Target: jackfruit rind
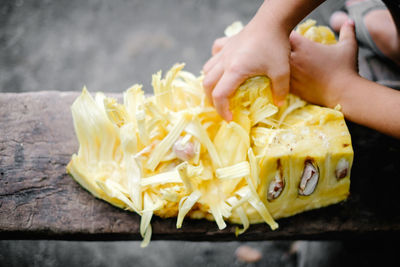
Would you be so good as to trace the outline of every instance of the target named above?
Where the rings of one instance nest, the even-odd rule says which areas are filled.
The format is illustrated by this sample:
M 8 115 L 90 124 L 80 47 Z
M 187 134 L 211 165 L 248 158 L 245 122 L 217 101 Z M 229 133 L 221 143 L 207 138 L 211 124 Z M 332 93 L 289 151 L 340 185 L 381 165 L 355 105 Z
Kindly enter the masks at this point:
M 150 240 L 152 229 L 150 223 L 153 214 L 162 217 L 177 217 L 177 228 L 182 227 L 184 217 L 214 219 L 221 230 L 226 227 L 225 221 L 244 225 L 242 229 L 237 228 L 236 234 L 241 234 L 253 223 L 266 222 L 273 230 L 279 226 L 274 219 L 290 216 L 303 211 L 321 207 L 344 200 L 349 195 L 350 173 L 353 155 L 350 136 L 341 111 L 312 105 L 293 95 L 288 96 L 284 105 L 279 108 L 273 104 L 269 79 L 265 77 L 252 77 L 240 86 L 230 101 L 230 107 L 233 113 L 233 122 L 224 122 L 211 105 L 206 101 L 202 86 L 202 76 L 198 77 L 183 70 L 184 64 L 175 64 L 163 79 L 161 71 L 153 76 L 154 96 L 145 96 L 141 85 L 134 85 L 124 93 L 123 105 L 99 92 L 93 99 L 85 87 L 71 107 L 75 130 L 80 145 L 78 153 L 73 155 L 66 169 L 75 180 L 94 195 L 118 207 L 135 212 L 142 216 L 140 233 L 144 239 L 142 245 L 146 246 Z M 298 31 L 315 41 L 331 43 L 331 37 L 324 28 L 317 28 L 314 22 L 310 21 L 298 27 Z M 302 192 L 300 186 L 313 186 Z M 309 182 L 311 172 L 313 183 Z

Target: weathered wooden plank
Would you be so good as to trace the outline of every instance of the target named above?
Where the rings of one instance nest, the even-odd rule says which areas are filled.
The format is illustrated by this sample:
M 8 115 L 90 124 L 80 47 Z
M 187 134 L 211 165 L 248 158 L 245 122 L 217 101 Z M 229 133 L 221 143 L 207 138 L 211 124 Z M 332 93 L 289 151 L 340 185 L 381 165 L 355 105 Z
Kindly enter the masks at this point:
M 0 238 L 5 239 L 27 239 L 31 238 L 46 239 L 111 240 L 131 240 L 140 239 L 139 230 L 140 219 L 138 215 L 120 210 L 103 201 L 96 199 L 81 187 L 65 173 L 65 167 L 72 153 L 77 152 L 78 144 L 73 130 L 70 106 L 79 93 L 39 92 L 40 93 L 0 94 Z M 355 158 L 352 174 L 351 196 L 346 202 L 277 221 L 281 228 L 272 232 L 266 224 L 254 225 L 238 240 L 288 239 L 331 239 L 342 238 L 399 237 L 400 229 L 400 175 L 400 142 L 394 139 L 356 125 L 350 124 L 355 152 Z M 235 225 L 230 225 L 220 232 L 215 223 L 202 220 L 185 220 L 183 228 L 178 230 L 175 226 L 175 219 L 166 219 L 154 218 L 152 223 L 153 229 L 153 239 L 206 240 L 237 240 L 234 235 Z

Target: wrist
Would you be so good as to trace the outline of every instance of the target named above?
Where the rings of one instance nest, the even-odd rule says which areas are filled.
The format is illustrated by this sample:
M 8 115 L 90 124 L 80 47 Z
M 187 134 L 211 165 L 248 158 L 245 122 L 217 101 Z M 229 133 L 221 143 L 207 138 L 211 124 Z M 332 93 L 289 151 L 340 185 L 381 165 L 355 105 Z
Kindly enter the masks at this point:
M 259 9 L 256 14 L 249 23 L 253 27 L 269 31 L 273 31 L 283 33 L 288 36 L 293 29 L 297 24 L 292 22 L 288 10 L 282 10 L 284 6 L 277 4 L 277 1 L 271 0 L 265 0 Z
M 314 9 L 325 0 L 287 0 L 283 5 L 282 0 L 265 0 L 249 24 L 256 24 L 265 29 L 275 29 L 285 33 L 288 37 L 290 33 L 299 22 Z
M 342 110 L 348 110 L 351 106 L 353 102 L 354 91 L 359 89 L 356 85 L 363 79 L 357 72 L 349 72 L 335 78 L 335 82 L 333 82 L 333 87 L 330 89 L 335 91 L 335 98 L 330 101 L 327 106 L 332 108 L 339 104 L 342 108 Z

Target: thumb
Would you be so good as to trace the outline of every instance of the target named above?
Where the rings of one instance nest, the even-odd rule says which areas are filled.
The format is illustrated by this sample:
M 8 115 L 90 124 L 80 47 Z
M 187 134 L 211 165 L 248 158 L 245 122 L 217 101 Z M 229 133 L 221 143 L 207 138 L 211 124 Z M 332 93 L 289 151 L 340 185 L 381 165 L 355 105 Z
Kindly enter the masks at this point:
M 272 89 L 271 87 L 274 104 L 278 106 L 279 107 L 283 105 L 285 101 L 286 97 L 289 92 L 290 74 L 290 68 L 288 65 L 288 69 L 282 68 L 282 71 L 278 74 L 269 75 L 272 83 Z
M 339 41 L 340 42 L 347 42 L 356 43 L 355 30 L 355 25 L 353 20 L 349 19 L 342 25 L 342 26 L 340 30 Z
M 291 45 L 291 49 L 292 51 L 295 50 L 301 45 L 305 38 L 300 34 L 295 31 L 292 31 L 289 37 L 290 45 Z

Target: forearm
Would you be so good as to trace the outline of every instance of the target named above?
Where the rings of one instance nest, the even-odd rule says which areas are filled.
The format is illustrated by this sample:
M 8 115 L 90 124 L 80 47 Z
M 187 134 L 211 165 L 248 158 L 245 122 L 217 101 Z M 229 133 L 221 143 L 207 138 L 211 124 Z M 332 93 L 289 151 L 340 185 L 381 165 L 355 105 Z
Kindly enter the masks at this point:
M 265 0 L 254 17 L 251 22 L 252 24 L 256 24 L 261 27 L 266 26 L 266 27 L 270 26 L 271 20 L 275 22 L 279 26 L 289 35 L 295 26 L 306 16 L 313 10 L 326 0 Z
M 345 117 L 349 120 L 395 137 L 400 139 L 400 91 L 394 90 L 365 79 L 359 76 L 354 75 L 354 77 L 349 78 L 343 86 L 346 86 L 340 99 L 340 103 Z

